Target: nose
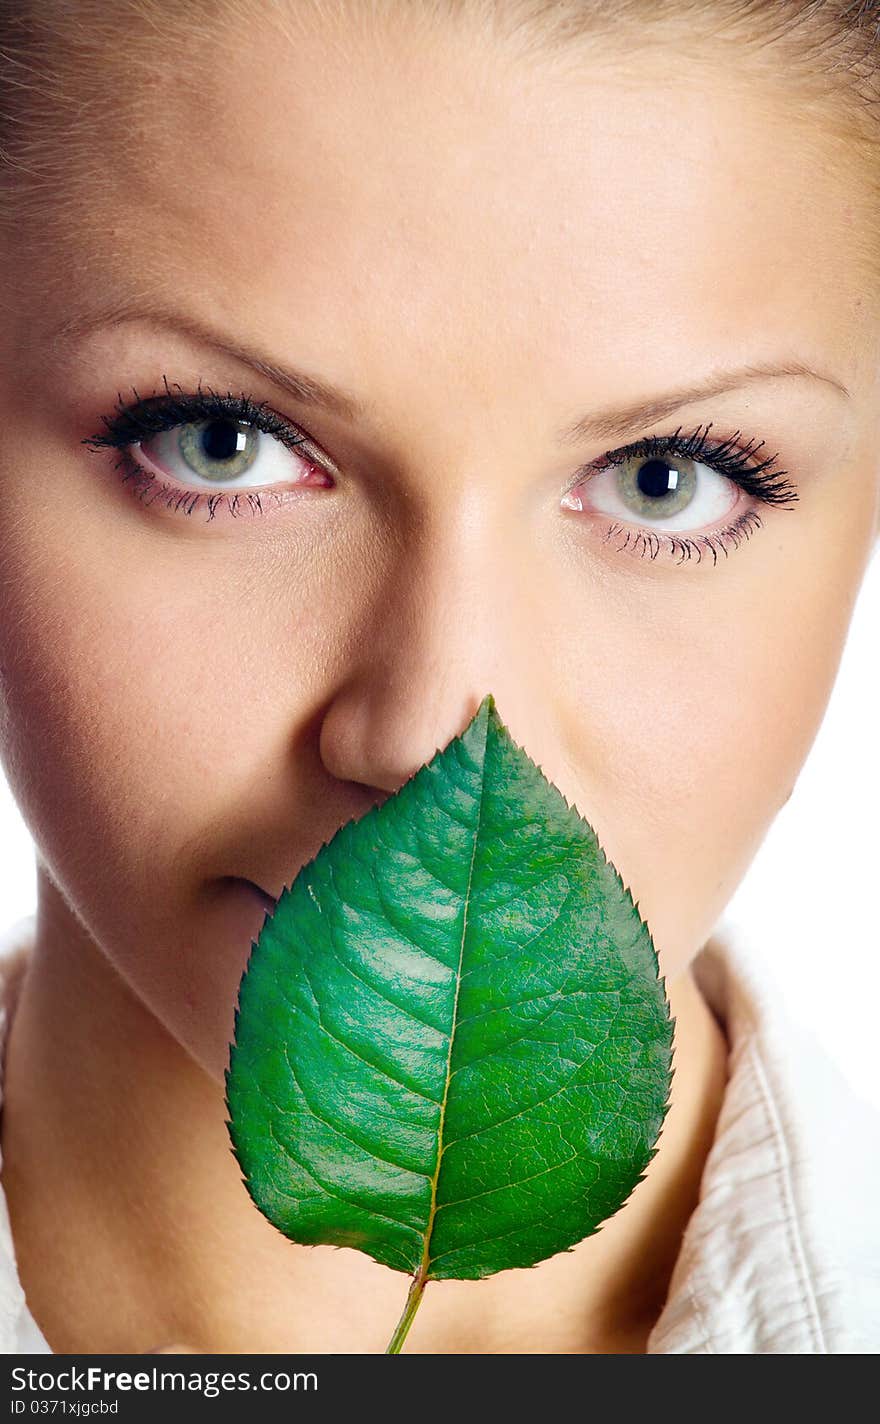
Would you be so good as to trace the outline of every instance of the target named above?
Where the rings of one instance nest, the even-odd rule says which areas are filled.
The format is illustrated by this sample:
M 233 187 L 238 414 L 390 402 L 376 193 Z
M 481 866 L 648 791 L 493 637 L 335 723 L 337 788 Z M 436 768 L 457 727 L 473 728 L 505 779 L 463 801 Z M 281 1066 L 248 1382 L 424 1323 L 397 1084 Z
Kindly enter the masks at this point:
M 493 529 L 490 521 L 459 519 L 425 536 L 394 566 L 382 591 L 381 611 L 363 626 L 360 651 L 326 709 L 320 733 L 320 754 L 330 774 L 393 794 L 471 721 L 487 692 L 494 695 L 498 712 L 514 740 L 533 756 L 548 743 L 548 718 L 552 711 L 541 653 L 540 607 L 531 596 L 536 582 L 520 575 L 524 556 L 509 530 Z
M 455 736 L 462 733 L 475 714 L 484 694 L 472 687 L 448 696 L 438 689 L 413 690 L 413 695 L 403 686 L 396 696 L 393 687 L 387 686 L 379 698 L 368 704 L 362 694 L 334 707 L 332 729 L 325 739 L 330 749 L 324 759 L 336 777 L 368 786 L 392 795 Z M 492 691 L 491 678 L 484 691 Z

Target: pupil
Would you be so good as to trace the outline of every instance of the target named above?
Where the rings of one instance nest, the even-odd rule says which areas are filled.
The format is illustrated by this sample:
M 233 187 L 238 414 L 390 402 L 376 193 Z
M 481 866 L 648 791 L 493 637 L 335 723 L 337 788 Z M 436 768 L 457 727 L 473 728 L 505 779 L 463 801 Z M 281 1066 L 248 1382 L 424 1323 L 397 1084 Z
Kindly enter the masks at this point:
M 204 453 L 212 459 L 221 460 L 229 459 L 238 452 L 238 439 L 239 433 L 235 425 L 227 420 L 216 420 L 208 424 L 202 433 L 202 444 Z
M 669 478 L 672 475 L 671 487 L 673 491 L 677 487 L 679 472 L 670 468 L 666 462 L 660 459 L 653 458 L 646 461 L 639 469 L 637 477 L 637 483 L 639 491 L 646 496 L 663 496 L 670 493 Z

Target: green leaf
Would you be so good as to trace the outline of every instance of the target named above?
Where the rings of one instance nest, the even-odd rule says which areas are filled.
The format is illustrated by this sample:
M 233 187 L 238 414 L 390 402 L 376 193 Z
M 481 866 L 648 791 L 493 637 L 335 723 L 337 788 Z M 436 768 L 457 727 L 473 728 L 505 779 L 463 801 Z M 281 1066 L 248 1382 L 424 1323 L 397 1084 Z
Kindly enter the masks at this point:
M 241 982 L 226 1087 L 231 1142 L 252 1200 L 269 1221 L 294 1242 L 354 1247 L 414 1279 L 395 1342 L 398 1350 L 427 1279 L 480 1278 L 511 1267 L 527 1267 L 577 1244 L 624 1204 L 651 1160 L 669 1101 L 673 1026 L 650 932 L 592 829 L 510 736 L 489 694 L 467 727 L 384 803 L 343 826 L 286 888 L 255 942 Z

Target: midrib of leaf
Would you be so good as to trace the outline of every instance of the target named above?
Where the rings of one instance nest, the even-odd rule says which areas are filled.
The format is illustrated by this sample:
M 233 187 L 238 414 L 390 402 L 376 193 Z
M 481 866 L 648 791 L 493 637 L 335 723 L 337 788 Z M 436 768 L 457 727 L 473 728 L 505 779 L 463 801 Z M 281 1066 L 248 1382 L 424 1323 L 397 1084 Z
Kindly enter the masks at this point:
M 403 1312 L 385 1353 L 399 1353 L 413 1320 L 424 1291 L 430 1259 L 430 1244 L 435 1221 L 437 1191 L 443 1154 L 445 1149 L 444 1136 L 445 1115 L 451 1078 L 452 1057 L 458 1023 L 458 1008 L 474 868 L 480 833 L 484 800 L 486 751 L 488 739 L 488 721 L 487 717 L 482 763 L 479 801 L 466 889 L 463 923 L 456 977 L 444 1086 L 438 1121 L 438 1149 L 435 1169 L 430 1184 L 431 1197 L 426 1226 L 422 1259 L 412 1281 Z

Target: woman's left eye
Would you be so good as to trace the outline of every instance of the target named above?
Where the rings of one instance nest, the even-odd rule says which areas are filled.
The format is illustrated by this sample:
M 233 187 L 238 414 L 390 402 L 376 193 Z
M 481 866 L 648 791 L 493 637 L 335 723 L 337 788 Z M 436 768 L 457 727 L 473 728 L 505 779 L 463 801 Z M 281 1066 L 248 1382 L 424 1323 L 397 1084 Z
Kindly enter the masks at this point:
M 755 463 L 752 457 L 763 442 L 736 447 L 739 430 L 733 438 L 712 445 L 708 438 L 710 425 L 687 436 L 649 437 L 631 446 L 609 453 L 561 499 L 562 507 L 579 511 L 588 510 L 614 517 L 616 521 L 605 536 L 622 536 L 616 548 L 656 558 L 662 547 L 679 555 L 679 562 L 711 552 L 717 563 L 717 555 L 761 527 L 763 522 L 755 507 L 759 503 L 788 507 L 798 500 L 797 492 L 782 470 L 775 469 L 776 455 Z
M 627 458 L 600 471 L 589 479 L 589 503 L 594 510 L 624 519 L 646 521 L 659 532 L 698 531 L 726 516 L 736 504 L 739 495 L 733 483 L 706 465 L 680 455 L 662 457 L 641 455 Z M 584 509 L 583 498 L 573 490 L 562 502 L 565 508 Z

